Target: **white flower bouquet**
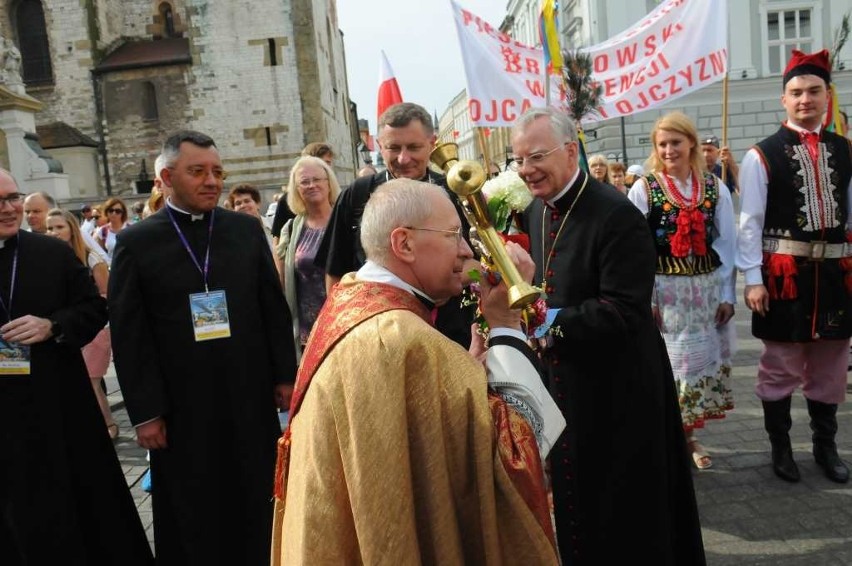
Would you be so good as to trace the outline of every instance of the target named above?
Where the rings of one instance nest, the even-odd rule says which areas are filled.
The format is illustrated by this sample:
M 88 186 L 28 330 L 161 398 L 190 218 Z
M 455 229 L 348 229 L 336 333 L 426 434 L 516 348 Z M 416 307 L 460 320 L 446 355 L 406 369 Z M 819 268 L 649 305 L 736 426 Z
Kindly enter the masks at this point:
M 532 201 L 532 196 L 524 182 L 515 171 L 508 170 L 500 173 L 497 177 L 490 179 L 483 184 L 482 191 L 488 204 L 489 215 L 497 232 L 504 232 L 511 226 L 510 220 L 513 216 L 521 213 Z

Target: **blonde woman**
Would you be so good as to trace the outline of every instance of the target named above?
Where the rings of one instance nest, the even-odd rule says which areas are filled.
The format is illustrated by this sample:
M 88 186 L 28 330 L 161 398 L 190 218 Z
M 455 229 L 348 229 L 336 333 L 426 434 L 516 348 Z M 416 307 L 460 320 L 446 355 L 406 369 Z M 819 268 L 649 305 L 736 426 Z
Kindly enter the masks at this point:
M 96 285 L 101 295 L 106 297 L 109 273 L 106 262 L 86 245 L 76 217 L 68 211 L 61 209 L 52 209 L 48 212 L 47 225 L 47 234 L 57 238 L 69 244 L 80 261 L 89 268 Z M 91 342 L 82 348 L 82 354 L 88 370 L 92 386 L 107 427 L 110 438 L 116 440 L 119 434 L 119 428 L 113 417 L 102 385 L 102 381 L 109 366 L 111 355 L 111 347 L 109 326 L 103 328 Z
M 713 464 L 710 456 L 694 437 L 694 429 L 703 428 L 707 420 L 722 418 L 733 406 L 730 376 L 734 328 L 728 324 L 734 313 L 735 291 L 734 260 L 736 237 L 731 196 L 728 187 L 716 176 L 706 171 L 695 126 L 682 112 L 672 112 L 659 119 L 653 128 L 651 139 L 654 147 L 645 169 L 650 173 L 636 180 L 627 196 L 646 216 L 658 251 L 652 308 L 659 328 L 666 343 L 673 368 L 686 440 L 697 469 L 707 469 Z
M 314 264 L 314 259 L 330 218 L 333 206 L 340 192 L 340 187 L 332 169 L 324 160 L 316 157 L 307 156 L 298 159 L 292 168 L 287 189 L 287 206 L 296 214 L 295 218 L 288 220 L 282 229 L 278 249 L 279 255 L 283 261 L 282 276 L 285 293 L 291 312 L 298 358 L 306 342 L 316 317 L 326 298 L 325 281 L 325 271 Z
M 603 154 L 594 154 L 588 160 L 589 172 L 593 178 L 602 183 L 610 184 L 608 169 L 609 162 Z

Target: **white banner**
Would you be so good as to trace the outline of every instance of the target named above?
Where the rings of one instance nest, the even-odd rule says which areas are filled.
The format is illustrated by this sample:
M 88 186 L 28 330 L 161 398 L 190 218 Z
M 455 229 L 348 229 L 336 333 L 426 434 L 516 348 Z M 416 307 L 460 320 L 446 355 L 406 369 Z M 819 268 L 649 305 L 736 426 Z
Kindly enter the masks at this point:
M 667 0 L 630 28 L 603 43 L 583 50 L 593 58 L 593 79 L 602 86 L 602 103 L 593 115 L 585 117 L 583 121 L 595 121 L 629 115 L 658 107 L 722 79 L 727 71 L 727 4 L 725 0 Z M 465 69 L 471 119 L 475 125 L 484 127 L 511 126 L 519 115 L 532 106 L 545 106 L 545 83 L 542 50 L 522 45 L 451 0 Z M 566 102 L 560 78 L 554 75 L 551 79 L 551 105 L 565 108 Z

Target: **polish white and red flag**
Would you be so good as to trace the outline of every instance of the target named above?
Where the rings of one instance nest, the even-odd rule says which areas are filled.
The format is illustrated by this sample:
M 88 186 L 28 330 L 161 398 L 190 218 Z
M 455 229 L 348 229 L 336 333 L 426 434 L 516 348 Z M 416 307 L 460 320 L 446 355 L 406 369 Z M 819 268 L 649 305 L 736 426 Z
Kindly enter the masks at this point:
M 403 102 L 400 89 L 387 57 L 383 50 L 381 52 L 381 59 L 377 109 L 377 118 L 381 117 L 387 108 L 395 104 Z

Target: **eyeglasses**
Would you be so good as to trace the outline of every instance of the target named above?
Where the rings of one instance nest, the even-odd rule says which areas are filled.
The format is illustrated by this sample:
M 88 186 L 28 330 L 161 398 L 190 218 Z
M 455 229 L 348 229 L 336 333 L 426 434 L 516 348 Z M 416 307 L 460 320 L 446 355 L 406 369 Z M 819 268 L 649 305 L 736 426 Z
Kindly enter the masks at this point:
M 228 178 L 228 173 L 221 169 L 214 169 L 210 171 L 207 170 L 203 167 L 190 167 L 185 170 L 189 176 L 197 179 L 206 178 L 207 175 L 212 174 L 216 180 L 224 180 Z M 176 168 L 170 167 L 167 169 L 173 170 Z
M 125 213 L 124 209 L 120 208 L 109 208 L 104 211 L 108 214 L 123 214 Z
M 412 230 L 417 230 L 433 232 L 451 234 L 455 237 L 456 245 L 460 244 L 462 237 L 462 228 L 460 227 L 453 229 L 435 229 L 423 227 L 406 226 L 405 228 Z
M 298 183 L 300 187 L 308 187 L 317 184 L 321 181 L 326 181 L 329 179 L 326 177 L 321 178 L 317 177 L 313 177 L 311 178 L 305 178 L 301 179 Z
M 525 158 L 512 158 L 509 163 L 509 168 L 514 171 L 517 171 L 526 164 L 532 166 L 537 166 L 548 156 L 567 144 L 567 142 L 558 145 L 552 149 L 546 152 L 533 153 Z
M 14 193 L 4 197 L 0 197 L 0 208 L 4 204 L 8 203 L 12 207 L 19 205 L 23 202 L 25 195 L 20 193 Z

